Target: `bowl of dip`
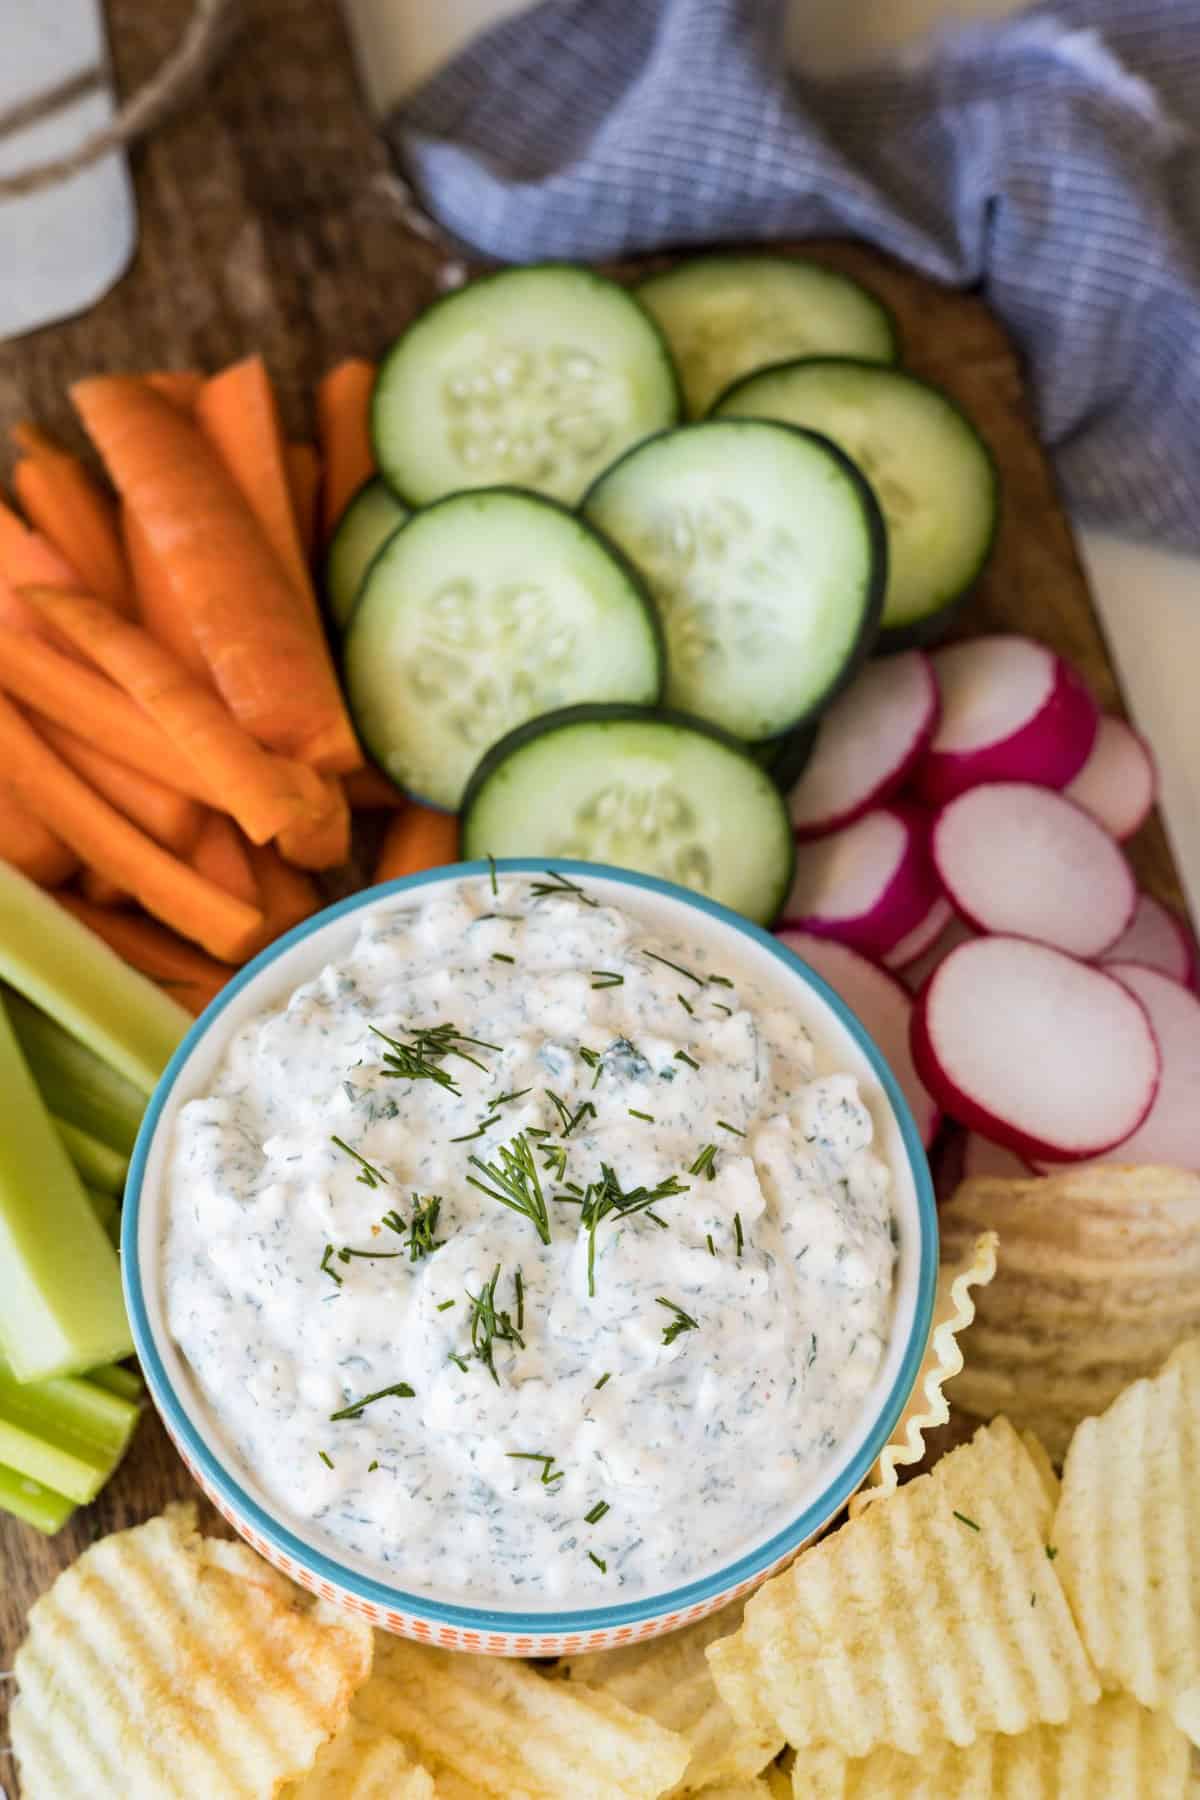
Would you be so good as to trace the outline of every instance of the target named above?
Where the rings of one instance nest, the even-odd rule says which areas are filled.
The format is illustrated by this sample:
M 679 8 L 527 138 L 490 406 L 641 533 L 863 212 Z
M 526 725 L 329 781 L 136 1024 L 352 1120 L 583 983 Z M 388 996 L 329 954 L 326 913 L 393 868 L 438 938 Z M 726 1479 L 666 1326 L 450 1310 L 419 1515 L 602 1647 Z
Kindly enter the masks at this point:
M 912 1390 L 930 1327 L 938 1252 L 933 1192 L 919 1136 L 893 1076 L 861 1026 L 819 977 L 769 934 L 691 891 L 607 866 L 518 860 L 445 868 L 356 894 L 294 930 L 236 975 L 182 1042 L 152 1100 L 135 1149 L 123 1217 L 123 1266 L 134 1337 L 151 1395 L 190 1471 L 238 1532 L 291 1577 L 395 1632 L 480 1653 L 547 1655 L 645 1638 L 706 1615 L 787 1562 L 861 1486 Z

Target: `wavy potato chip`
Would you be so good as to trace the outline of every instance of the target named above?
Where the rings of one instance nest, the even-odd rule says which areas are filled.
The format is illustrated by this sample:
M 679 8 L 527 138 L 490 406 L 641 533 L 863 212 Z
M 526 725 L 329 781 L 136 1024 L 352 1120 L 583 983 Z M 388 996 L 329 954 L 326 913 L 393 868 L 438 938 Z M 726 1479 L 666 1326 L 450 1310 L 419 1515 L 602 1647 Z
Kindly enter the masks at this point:
M 1053 1506 L 1042 1473 L 1011 1426 L 1003 1419 L 979 1430 L 971 1441 L 807 1551 L 747 1602 L 742 1629 L 707 1651 L 718 1689 L 736 1716 L 777 1726 L 796 1747 L 830 1742 L 847 1756 L 863 1757 L 884 1744 L 917 1756 L 946 1741 L 969 1746 L 982 1732 L 1021 1732 L 1039 1723 L 1063 1723 L 1077 1707 L 1095 1701 L 1100 1691 L 1047 1551 Z
M 759 1774 L 783 1747 L 783 1732 L 741 1725 L 732 1715 L 717 1692 L 705 1654 L 708 1644 L 736 1630 L 743 1615 L 740 1601 L 684 1629 L 656 1639 L 566 1659 L 560 1670 L 573 1682 L 601 1690 L 685 1738 L 692 1753 L 679 1788 L 688 1792 L 722 1783 L 746 1781 Z
M 690 1758 L 687 1741 L 602 1691 L 543 1676 L 525 1664 L 496 1657 L 462 1655 L 379 1634 L 372 1676 L 355 1698 L 356 1716 L 399 1737 L 434 1771 L 440 1790 L 443 1768 L 501 1800 L 600 1800 L 654 1800 L 679 1782 Z
M 25 1800 L 189 1800 L 208 1793 L 229 1800 L 262 1800 L 310 1768 L 320 1747 L 345 1721 L 353 1694 L 371 1667 L 372 1637 L 367 1625 L 295 1589 L 244 1545 L 203 1538 L 195 1527 L 195 1508 L 186 1505 L 131 1530 L 110 1534 L 86 1550 L 35 1604 L 13 1667 L 19 1687 L 11 1712 L 11 1735 Z
M 963 1369 L 963 1354 L 958 1339 L 975 1318 L 977 1303 L 972 1290 L 989 1285 L 996 1273 L 997 1233 L 982 1232 L 957 1262 L 946 1262 L 939 1272 L 932 1322 L 926 1353 L 910 1399 L 872 1471 L 871 1482 L 851 1498 L 849 1511 L 853 1518 L 874 1501 L 896 1490 L 899 1468 L 919 1463 L 926 1453 L 925 1433 L 945 1424 L 951 1416 L 944 1385 Z
M 1135 1382 L 1099 1417 L 1082 1422 L 1068 1450 L 1054 1532 L 1058 1569 L 1092 1660 L 1107 1684 L 1123 1687 L 1146 1706 L 1165 1708 L 1195 1743 L 1200 1744 L 1200 1337 L 1177 1347 L 1156 1377 Z
M 438 1791 L 431 1775 L 414 1761 L 404 1744 L 396 1737 L 364 1723 L 352 1713 L 336 1736 L 319 1749 L 313 1768 L 300 1780 L 288 1784 L 282 1791 L 281 1800 L 437 1800 Z
M 1113 1695 L 1078 1711 L 1062 1726 L 1039 1726 L 1017 1736 L 990 1735 L 963 1749 L 948 1744 L 917 1759 L 886 1748 L 860 1760 L 847 1760 L 828 1750 L 798 1752 L 792 1771 L 792 1800 L 1187 1800 L 1190 1756 L 1190 1742 L 1165 1714 L 1151 1712 L 1126 1695 Z
M 982 1229 L 994 1228 L 1001 1238 L 997 1280 L 976 1295 L 976 1318 L 962 1338 L 965 1367 L 946 1389 L 951 1407 L 985 1419 L 1001 1411 L 1017 1425 L 1035 1430 L 1056 1460 L 1061 1462 L 1079 1419 L 1102 1412 L 1131 1381 L 1154 1372 L 1177 1343 L 1200 1330 L 1200 1175 L 1169 1168 L 1111 1166 L 1068 1170 L 1047 1178 L 1024 1181 L 978 1178 L 963 1182 L 941 1212 L 942 1254 L 948 1263 L 965 1252 Z

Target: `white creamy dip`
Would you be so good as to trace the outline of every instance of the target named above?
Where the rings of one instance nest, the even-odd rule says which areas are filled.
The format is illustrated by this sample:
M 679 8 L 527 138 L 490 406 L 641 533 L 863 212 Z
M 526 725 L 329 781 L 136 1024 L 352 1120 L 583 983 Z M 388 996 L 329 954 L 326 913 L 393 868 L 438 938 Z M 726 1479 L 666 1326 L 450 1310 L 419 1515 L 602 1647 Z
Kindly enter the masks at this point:
M 854 1080 L 811 1043 L 783 981 L 770 993 L 698 932 L 639 920 L 635 894 L 621 910 L 528 875 L 502 872 L 384 905 L 368 914 L 352 952 L 236 1032 L 206 1095 L 181 1106 L 167 1175 L 163 1258 L 167 1323 L 224 1440 L 281 1513 L 396 1584 L 478 1606 L 525 1609 L 632 1599 L 712 1573 L 788 1522 L 796 1497 L 855 1429 L 890 1335 L 895 1247 L 889 1169 L 871 1147 L 876 1130 Z

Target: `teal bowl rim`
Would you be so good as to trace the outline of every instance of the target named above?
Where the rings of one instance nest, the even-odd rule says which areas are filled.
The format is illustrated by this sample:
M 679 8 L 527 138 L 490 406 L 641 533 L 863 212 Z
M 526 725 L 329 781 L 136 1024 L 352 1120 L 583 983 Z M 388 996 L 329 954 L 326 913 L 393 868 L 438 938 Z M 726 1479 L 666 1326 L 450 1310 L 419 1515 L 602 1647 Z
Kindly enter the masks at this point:
M 123 1282 L 135 1346 L 155 1403 L 174 1439 L 208 1486 L 272 1548 L 314 1576 L 385 1612 L 400 1613 L 459 1631 L 538 1638 L 609 1632 L 706 1605 L 762 1575 L 835 1515 L 864 1480 L 891 1433 L 914 1387 L 931 1328 L 938 1262 L 937 1213 L 929 1167 L 914 1120 L 890 1068 L 858 1020 L 822 978 L 772 934 L 720 904 L 671 882 L 598 863 L 556 858 L 553 868 L 574 878 L 599 877 L 685 903 L 756 941 L 817 992 L 857 1043 L 876 1074 L 897 1119 L 913 1180 L 921 1239 L 917 1286 L 910 1339 L 895 1382 L 857 1455 L 804 1511 L 756 1549 L 707 1577 L 626 1603 L 562 1612 L 525 1612 L 471 1607 L 432 1600 L 363 1575 L 305 1543 L 248 1494 L 202 1440 L 166 1371 L 151 1329 L 143 1293 L 138 1248 L 141 1194 L 151 1143 L 171 1090 L 198 1043 L 219 1019 L 230 1001 L 282 954 L 337 919 L 386 899 L 454 878 L 501 873 L 546 874 L 545 859 L 513 858 L 457 863 L 366 889 L 326 908 L 269 946 L 233 977 L 195 1022 L 173 1055 L 148 1105 L 134 1148 L 124 1202 L 121 1241 Z

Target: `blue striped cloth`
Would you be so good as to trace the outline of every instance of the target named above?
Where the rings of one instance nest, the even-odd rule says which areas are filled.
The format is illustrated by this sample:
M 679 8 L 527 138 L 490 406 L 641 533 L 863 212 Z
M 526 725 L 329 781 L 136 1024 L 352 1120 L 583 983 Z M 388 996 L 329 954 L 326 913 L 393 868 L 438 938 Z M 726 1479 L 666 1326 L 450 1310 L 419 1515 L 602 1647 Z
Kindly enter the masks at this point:
M 834 84 L 799 80 L 786 72 L 774 0 L 547 0 L 479 37 L 389 121 L 389 138 L 421 202 L 455 237 L 488 256 L 514 262 L 549 257 L 598 259 L 664 247 L 830 234 L 862 236 L 942 282 L 978 285 L 1025 351 L 1045 438 L 1055 451 L 1060 478 L 1076 515 L 1164 543 L 1200 548 L 1200 0 L 1053 0 L 1002 24 L 961 30 L 910 56 Z

